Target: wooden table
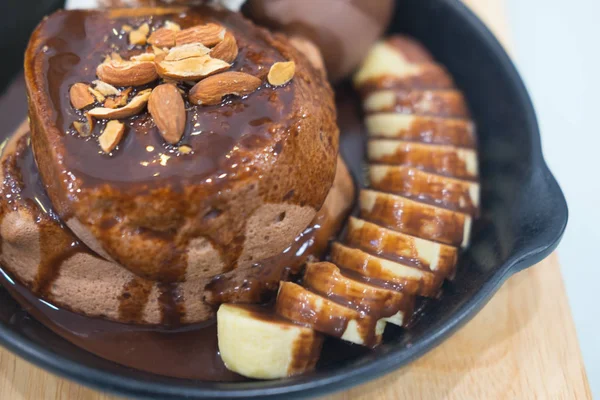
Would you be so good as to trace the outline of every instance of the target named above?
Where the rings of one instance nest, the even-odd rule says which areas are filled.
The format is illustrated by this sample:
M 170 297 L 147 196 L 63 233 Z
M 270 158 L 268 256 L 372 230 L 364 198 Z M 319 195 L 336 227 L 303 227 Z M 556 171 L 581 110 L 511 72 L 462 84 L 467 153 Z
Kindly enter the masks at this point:
M 483 310 L 461 330 L 437 348 L 407 367 L 382 378 L 349 391 L 327 397 L 332 400 L 355 399 L 511 399 L 537 398 L 544 399 L 592 399 L 561 274 L 557 255 L 553 254 L 541 263 L 511 278 Z M 99 393 L 50 374 L 20 359 L 0 347 L 0 400 L 18 400 L 22 399 L 41 400 L 107 400 L 115 397 Z M 483 19 L 506 45 L 510 42 L 505 14 L 504 0 L 465 0 Z

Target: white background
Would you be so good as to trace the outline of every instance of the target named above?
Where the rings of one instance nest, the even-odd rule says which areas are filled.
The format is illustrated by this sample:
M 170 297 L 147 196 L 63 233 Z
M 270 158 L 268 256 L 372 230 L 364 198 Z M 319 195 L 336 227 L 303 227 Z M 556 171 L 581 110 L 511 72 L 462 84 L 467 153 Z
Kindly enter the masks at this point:
M 566 195 L 570 213 L 567 231 L 558 250 L 567 291 L 589 379 L 594 397 L 600 397 L 600 295 L 600 261 L 595 256 L 595 249 L 600 249 L 600 205 L 596 196 L 600 196 L 600 178 L 597 174 L 600 161 L 600 26 L 598 19 L 600 12 L 600 0 L 508 0 L 508 13 L 514 59 L 533 97 L 541 127 L 543 148 L 546 160 Z
M 600 292 L 600 263 L 593 250 L 600 249 L 600 205 L 596 196 L 600 196 L 600 178 L 597 174 L 600 161 L 600 21 L 600 0 L 508 0 L 508 14 L 513 57 L 531 92 L 540 122 L 544 152 L 548 163 L 562 187 L 569 203 L 570 217 L 568 228 L 559 250 L 563 274 L 593 395 L 600 397 L 600 313 L 599 309 L 600 297 L 594 296 Z M 96 0 L 68 0 L 71 6 L 90 7 Z

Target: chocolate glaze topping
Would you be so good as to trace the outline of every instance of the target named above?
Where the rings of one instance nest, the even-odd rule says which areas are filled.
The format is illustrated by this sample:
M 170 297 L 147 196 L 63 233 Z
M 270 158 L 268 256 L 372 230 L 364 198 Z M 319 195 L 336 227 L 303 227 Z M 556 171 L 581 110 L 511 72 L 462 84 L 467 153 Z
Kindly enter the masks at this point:
M 125 57 L 141 52 L 128 44 L 127 34 L 121 30 L 124 24 L 138 26 L 147 21 L 152 27 L 160 27 L 168 20 L 179 23 L 185 28 L 207 22 L 214 19 L 236 33 L 240 53 L 231 70 L 244 72 L 257 76 L 265 76 L 273 62 L 286 61 L 285 57 L 266 42 L 262 36 L 247 28 L 247 22 L 236 15 L 206 8 L 199 12 L 190 12 L 184 15 L 163 15 L 151 17 L 107 19 L 100 14 L 80 11 L 62 13 L 49 20 L 46 27 L 49 37 L 39 50 L 46 53 L 47 58 L 42 58 L 47 76 L 47 92 L 51 99 L 57 127 L 63 132 L 67 156 L 64 161 L 65 168 L 86 186 L 96 186 L 105 184 L 120 185 L 121 190 L 141 190 L 168 182 L 182 190 L 187 180 L 197 181 L 210 178 L 224 180 L 223 174 L 232 175 L 248 173 L 245 168 L 257 160 L 248 159 L 247 151 L 268 146 L 278 131 L 269 127 L 283 118 L 290 112 L 294 89 L 293 84 L 277 89 L 265 84 L 256 92 L 243 99 L 232 97 L 222 104 L 211 106 L 196 106 L 186 101 L 187 123 L 182 142 L 192 147 L 194 156 L 184 156 L 163 140 L 149 114 L 145 112 L 125 120 L 128 128 L 124 139 L 112 156 L 102 154 L 96 140 L 106 121 L 97 124 L 91 137 L 83 138 L 76 134 L 72 127 L 73 121 L 82 119 L 82 113 L 71 106 L 68 93 L 71 86 L 79 82 L 91 82 L 97 79 L 95 71 L 106 55 L 114 51 Z M 134 89 L 132 95 L 148 86 L 143 86 Z M 267 153 L 274 153 L 277 149 L 270 149 Z

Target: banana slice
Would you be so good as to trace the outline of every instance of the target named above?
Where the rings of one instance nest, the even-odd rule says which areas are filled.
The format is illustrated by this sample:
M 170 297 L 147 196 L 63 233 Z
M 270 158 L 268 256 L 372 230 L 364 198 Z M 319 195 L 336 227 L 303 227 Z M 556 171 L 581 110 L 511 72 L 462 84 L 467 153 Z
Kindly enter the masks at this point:
M 351 216 L 348 225 L 348 231 L 345 243 L 350 247 L 358 248 L 366 252 L 394 260 L 406 265 L 411 265 L 447 276 L 453 275 L 458 257 L 458 248 L 393 231 L 380 226 Z
M 434 297 L 438 292 L 444 279 L 444 275 L 432 273 L 433 272 L 402 264 L 370 254 L 359 249 L 351 248 L 339 243 L 333 243 L 330 256 L 332 262 L 340 267 L 353 271 L 363 276 L 366 282 L 392 290 L 400 291 L 412 295 L 418 295 L 428 297 Z
M 475 125 L 469 120 L 432 117 L 411 115 L 395 113 L 378 113 L 365 116 L 365 123 L 369 136 L 373 138 L 385 138 L 419 142 L 443 145 L 452 145 L 462 147 L 471 148 L 475 148 Z
M 425 115 L 449 118 L 469 118 L 469 112 L 464 98 L 461 92 L 457 90 L 416 90 L 397 89 L 395 90 L 382 90 L 369 93 L 364 100 L 363 105 L 364 110 L 368 113 L 385 112 L 393 112 L 407 114 Z
M 286 377 L 303 373 L 314 369 L 322 348 L 323 336 L 310 328 L 294 324 L 256 307 L 230 304 L 222 304 L 219 309 L 217 315 L 218 344 L 221 357 L 226 366 L 230 370 L 246 377 L 257 379 L 273 379 Z
M 479 184 L 475 182 L 451 178 L 421 171 L 415 168 L 405 166 L 371 165 L 369 169 L 370 186 L 375 189 L 392 193 L 433 204 L 437 206 L 477 216 L 479 208 Z
M 424 144 L 396 140 L 372 139 L 368 143 L 368 159 L 373 163 L 378 163 L 404 165 L 411 166 L 443 175 L 458 178 L 475 179 L 478 175 L 477 153 L 472 149 L 457 148 L 452 146 Z
M 289 282 L 281 282 L 276 302 L 276 312 L 281 316 L 295 322 L 309 326 L 315 330 L 356 344 L 374 347 L 380 343 L 385 326 L 385 321 L 377 319 L 355 310 L 344 306 L 310 291 L 296 284 Z
M 360 282 L 342 274 L 337 266 L 328 262 L 307 264 L 303 285 L 310 290 L 349 307 L 378 318 L 382 318 L 387 322 L 400 326 L 410 318 L 414 305 L 414 297 L 400 292 L 386 289 Z
M 405 46 L 388 41 L 382 41 L 375 45 L 365 59 L 362 66 L 354 77 L 354 84 L 356 88 L 363 92 L 375 89 L 392 88 L 426 88 L 445 89 L 453 87 L 453 80 L 444 67 L 436 63 L 429 57 L 413 57 L 414 53 Z
M 371 190 L 361 190 L 359 197 L 361 216 L 364 219 L 379 224 L 387 228 L 424 239 L 435 241 L 456 246 L 466 247 L 469 241 L 472 219 L 469 215 L 414 201 L 404 197 Z

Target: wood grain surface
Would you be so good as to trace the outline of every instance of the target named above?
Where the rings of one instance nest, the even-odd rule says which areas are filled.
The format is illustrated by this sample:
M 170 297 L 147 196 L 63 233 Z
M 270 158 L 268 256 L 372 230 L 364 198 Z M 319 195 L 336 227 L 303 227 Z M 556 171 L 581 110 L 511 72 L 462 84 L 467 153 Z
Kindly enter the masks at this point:
M 352 390 L 326 397 L 331 400 L 414 399 L 592 399 L 556 254 L 541 263 L 512 277 L 481 312 L 468 324 L 443 344 L 407 367 Z M 107 400 L 115 397 L 96 392 L 50 374 L 0 348 L 0 400 Z M 495 32 L 505 45 L 510 44 L 504 0 L 465 0 Z

